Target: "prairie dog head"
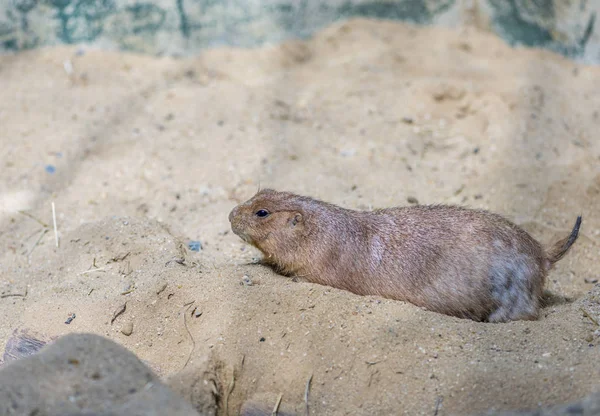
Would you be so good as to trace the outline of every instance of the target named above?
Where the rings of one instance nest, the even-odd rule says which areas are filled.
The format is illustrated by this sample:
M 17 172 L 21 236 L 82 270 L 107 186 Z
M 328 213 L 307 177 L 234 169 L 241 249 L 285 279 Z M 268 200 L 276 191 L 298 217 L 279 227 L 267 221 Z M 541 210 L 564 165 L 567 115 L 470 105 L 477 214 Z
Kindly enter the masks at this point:
M 268 259 L 273 257 L 278 258 L 297 247 L 305 231 L 305 219 L 299 197 L 289 193 L 266 189 L 260 191 L 249 200 L 236 206 L 229 215 L 232 231 L 245 241 L 259 249 Z

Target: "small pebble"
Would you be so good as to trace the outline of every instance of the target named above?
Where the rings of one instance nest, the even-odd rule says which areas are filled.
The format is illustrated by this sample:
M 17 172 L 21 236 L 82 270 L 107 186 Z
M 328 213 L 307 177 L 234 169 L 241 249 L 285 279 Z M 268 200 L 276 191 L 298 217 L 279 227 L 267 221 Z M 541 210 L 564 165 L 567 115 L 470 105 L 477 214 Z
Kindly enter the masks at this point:
M 265 340 L 265 337 L 261 337 L 259 341 L 261 342 L 265 342 L 266 338 Z
M 404 117 L 403 116 L 402 121 L 407 124 L 411 124 L 415 121 L 410 117 Z
M 248 275 L 244 275 L 242 278 L 242 285 L 248 286 L 252 286 L 253 285 L 253 281 L 251 279 Z
M 74 313 L 70 315 L 65 322 L 65 324 L 70 324 L 76 317 L 76 316 Z
M 351 157 L 355 155 L 356 153 L 356 149 L 352 148 L 350 149 L 344 149 L 340 151 L 340 155 L 344 157 Z
M 407 202 L 411 204 L 416 204 L 420 203 L 418 201 L 415 197 L 412 196 L 409 196 L 408 198 L 407 196 Z
M 199 252 L 202 248 L 200 241 L 190 241 L 188 244 L 189 249 L 192 251 L 194 251 Z
M 592 284 L 594 284 L 598 282 L 598 279 L 596 278 L 584 278 L 585 283 Z
M 127 336 L 129 336 L 132 334 L 133 330 L 133 323 L 130 321 L 124 324 L 121 330 L 121 333 Z

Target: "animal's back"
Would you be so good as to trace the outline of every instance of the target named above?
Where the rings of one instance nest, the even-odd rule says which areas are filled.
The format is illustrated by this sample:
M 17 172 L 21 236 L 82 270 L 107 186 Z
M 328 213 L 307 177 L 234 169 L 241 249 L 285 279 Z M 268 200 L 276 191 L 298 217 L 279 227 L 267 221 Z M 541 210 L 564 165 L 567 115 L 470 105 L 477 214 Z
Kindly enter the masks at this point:
M 394 290 L 402 292 L 402 296 L 413 303 L 446 313 L 477 319 L 503 320 L 514 315 L 535 317 L 544 281 L 545 271 L 543 267 L 544 255 L 541 245 L 526 232 L 502 217 L 486 211 L 473 210 L 457 207 L 440 205 L 384 209 L 371 213 L 374 226 L 372 246 L 372 253 L 377 253 L 382 260 L 376 273 L 381 279 L 392 279 Z M 385 247 L 385 255 L 381 255 L 381 246 Z

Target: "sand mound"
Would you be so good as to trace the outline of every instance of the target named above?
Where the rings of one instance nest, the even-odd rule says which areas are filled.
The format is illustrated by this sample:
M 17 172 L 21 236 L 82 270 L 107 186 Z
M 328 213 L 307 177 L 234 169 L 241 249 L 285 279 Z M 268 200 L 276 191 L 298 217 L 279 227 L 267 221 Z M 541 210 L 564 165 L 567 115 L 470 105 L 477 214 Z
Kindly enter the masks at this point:
M 0 340 L 7 340 L 15 330 L 27 330 L 51 338 L 71 332 L 90 332 L 106 336 L 130 349 L 166 380 L 211 367 L 231 415 L 237 413 L 246 401 L 275 402 L 282 393 L 282 411 L 303 412 L 307 380 L 311 377 L 309 401 L 312 414 L 471 414 L 491 409 L 510 409 L 573 401 L 596 389 L 599 361 L 597 294 L 586 295 L 596 282 L 600 227 L 600 141 L 596 140 L 600 103 L 597 86 L 600 69 L 578 65 L 545 51 L 511 49 L 489 34 L 358 20 L 326 28 L 312 40 L 256 50 L 214 49 L 195 59 L 178 60 L 93 51 L 78 56 L 72 48 L 49 48 L 0 58 L 0 109 L 1 137 L 0 212 Z M 357 296 L 330 288 L 292 281 L 252 262 L 258 254 L 229 232 L 228 210 L 254 192 L 259 185 L 304 193 L 352 208 L 384 207 L 412 201 L 458 203 L 495 210 L 523 225 L 545 243 L 570 230 L 577 214 L 584 215 L 581 239 L 550 275 L 548 287 L 552 295 L 540 321 L 497 325 L 476 323 L 431 313 L 405 303 Z M 56 203 L 60 247 L 55 248 L 50 202 Z M 199 253 L 187 249 L 190 239 L 202 242 Z M 67 76 L 63 64 L 69 60 L 75 71 Z

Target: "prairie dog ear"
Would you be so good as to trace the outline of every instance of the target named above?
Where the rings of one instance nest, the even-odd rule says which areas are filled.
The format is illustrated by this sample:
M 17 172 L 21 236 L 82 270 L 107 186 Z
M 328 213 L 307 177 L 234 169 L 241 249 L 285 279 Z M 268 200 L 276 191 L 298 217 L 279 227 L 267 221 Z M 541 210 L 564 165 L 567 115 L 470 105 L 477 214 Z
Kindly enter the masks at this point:
M 295 226 L 299 223 L 301 223 L 303 219 L 302 214 L 301 214 L 298 212 L 297 212 L 290 218 L 289 222 L 291 226 Z

